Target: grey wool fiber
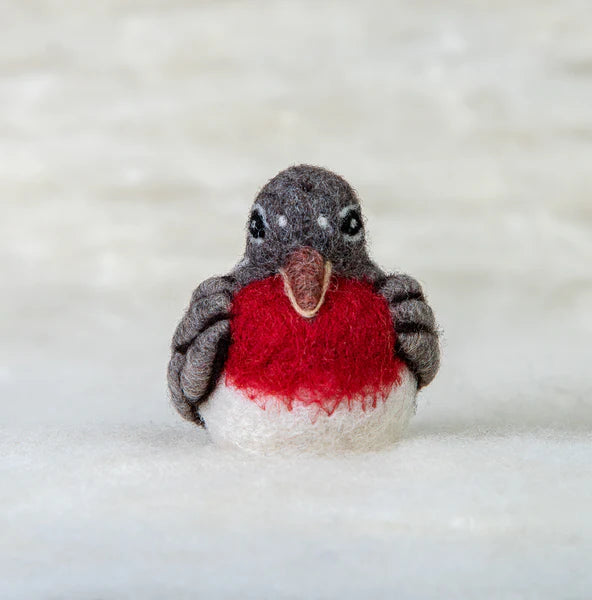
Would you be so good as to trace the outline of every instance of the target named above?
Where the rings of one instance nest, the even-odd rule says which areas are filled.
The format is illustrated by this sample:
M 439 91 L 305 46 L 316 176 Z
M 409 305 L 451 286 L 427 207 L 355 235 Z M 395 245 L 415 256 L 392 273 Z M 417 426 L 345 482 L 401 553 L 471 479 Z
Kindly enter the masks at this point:
M 280 273 L 293 253 L 300 248 L 311 248 L 332 264 L 333 273 L 338 276 L 369 281 L 388 301 L 396 334 L 396 351 L 416 379 L 418 389 L 428 385 L 434 378 L 439 368 L 440 352 L 436 322 L 419 283 L 408 275 L 396 273 L 387 274 L 372 261 L 367 252 L 364 223 L 359 201 L 353 189 L 341 176 L 320 167 L 301 165 L 288 168 L 275 176 L 257 194 L 249 215 L 245 253 L 235 268 L 227 275 L 213 277 L 201 283 L 193 293 L 190 303 L 173 336 L 171 357 L 168 368 L 168 383 L 173 404 L 183 418 L 204 425 L 199 406 L 208 400 L 222 375 L 231 340 L 230 323 L 233 298 L 238 291 L 251 283 Z

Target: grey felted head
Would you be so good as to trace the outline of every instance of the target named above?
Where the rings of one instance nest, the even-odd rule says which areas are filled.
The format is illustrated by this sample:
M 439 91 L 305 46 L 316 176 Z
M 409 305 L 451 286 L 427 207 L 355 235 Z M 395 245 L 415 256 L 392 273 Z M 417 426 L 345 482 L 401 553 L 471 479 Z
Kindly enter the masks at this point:
M 332 264 L 334 274 L 342 276 L 375 280 L 381 272 L 367 254 L 364 224 L 360 203 L 352 187 L 341 177 L 323 168 L 306 165 L 299 165 L 284 170 L 269 181 L 257 195 L 249 215 L 246 250 L 237 273 L 242 283 L 275 274 L 283 267 L 291 254 L 300 247 L 311 247 Z

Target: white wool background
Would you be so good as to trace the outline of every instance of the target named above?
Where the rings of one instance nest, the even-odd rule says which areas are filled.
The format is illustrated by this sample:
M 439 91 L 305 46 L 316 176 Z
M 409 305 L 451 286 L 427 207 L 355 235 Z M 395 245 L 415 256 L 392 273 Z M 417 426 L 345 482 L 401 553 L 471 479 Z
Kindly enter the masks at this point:
M 4 0 L 0 5 L 0 407 L 0 599 L 5 600 L 426 598 L 585 599 L 592 597 L 592 167 L 592 23 L 589 0 L 467 2 L 463 0 L 327 1 Z M 279 170 L 300 161 L 326 166 L 347 177 L 362 197 L 373 254 L 382 266 L 409 272 L 422 281 L 444 332 L 442 372 L 419 397 L 419 410 L 402 442 L 386 450 L 367 454 L 314 457 L 256 456 L 214 448 L 203 431 L 181 421 L 167 403 L 165 374 L 170 336 L 198 281 L 230 269 L 241 254 L 248 208 L 259 187 Z

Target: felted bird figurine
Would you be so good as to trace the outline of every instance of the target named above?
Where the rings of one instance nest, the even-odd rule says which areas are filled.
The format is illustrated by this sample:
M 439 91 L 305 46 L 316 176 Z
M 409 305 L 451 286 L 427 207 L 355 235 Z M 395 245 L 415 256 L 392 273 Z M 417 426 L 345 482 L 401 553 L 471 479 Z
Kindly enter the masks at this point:
M 210 278 L 197 287 L 186 312 L 174 334 L 167 381 L 174 406 L 184 418 L 206 427 L 215 442 L 257 451 L 291 447 L 297 450 L 351 450 L 376 449 L 397 439 L 415 410 L 417 391 L 430 383 L 438 372 L 440 355 L 438 334 L 434 317 L 418 281 L 405 274 L 386 274 L 368 257 L 361 206 L 354 190 L 342 177 L 322 168 L 300 164 L 280 172 L 261 189 L 250 211 L 245 255 L 229 274 Z

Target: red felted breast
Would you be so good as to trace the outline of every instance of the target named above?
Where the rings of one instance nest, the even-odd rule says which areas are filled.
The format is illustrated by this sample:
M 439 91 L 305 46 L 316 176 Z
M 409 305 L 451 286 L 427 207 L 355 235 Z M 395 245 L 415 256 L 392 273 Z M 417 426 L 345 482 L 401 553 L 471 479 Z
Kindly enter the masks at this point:
M 313 319 L 306 319 L 296 313 L 285 293 L 282 277 L 275 276 L 249 285 L 237 293 L 232 306 L 231 330 L 232 338 L 226 366 L 226 383 L 242 390 L 255 402 L 270 396 L 281 398 L 290 408 L 294 400 L 318 404 L 330 413 L 343 400 L 375 403 L 389 394 L 393 386 L 399 383 L 399 374 L 403 364 L 394 354 L 395 335 L 387 301 L 373 291 L 371 284 L 362 281 L 333 277 L 325 301 L 318 314 Z

